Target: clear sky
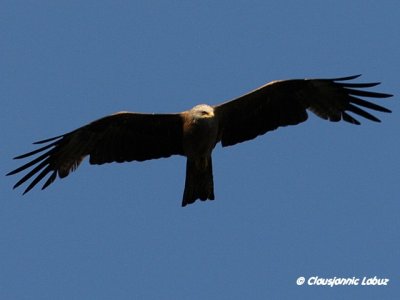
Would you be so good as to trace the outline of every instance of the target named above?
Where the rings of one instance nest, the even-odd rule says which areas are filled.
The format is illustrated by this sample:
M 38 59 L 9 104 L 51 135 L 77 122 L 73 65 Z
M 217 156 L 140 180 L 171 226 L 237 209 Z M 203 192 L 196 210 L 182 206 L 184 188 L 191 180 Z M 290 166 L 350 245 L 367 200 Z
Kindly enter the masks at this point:
M 271 80 L 310 77 L 333 77 L 364 74 L 357 82 L 383 82 L 373 90 L 395 94 L 394 98 L 377 101 L 392 110 L 392 114 L 377 113 L 380 124 L 361 119 L 362 126 L 328 122 L 311 116 L 309 121 L 298 126 L 280 129 L 250 142 L 227 148 L 216 147 L 213 157 L 216 201 L 201 202 L 180 208 L 185 172 L 185 160 L 182 156 L 148 162 L 91 166 L 86 161 L 68 178 L 57 181 L 45 191 L 36 189 L 21 197 L 23 189 L 11 190 L 18 176 L 4 177 L 0 182 L 0 299 L 393 299 L 400 294 L 400 233 L 399 97 L 400 1 L 189 1 L 4 1 L 0 3 L 0 91 L 2 107 L 1 118 L 1 168 L 3 175 L 22 164 L 11 157 L 34 149 L 32 142 L 65 133 L 98 118 L 122 110 L 142 112 L 180 112 L 200 103 L 216 104 L 237 97 Z M 299 276 L 328 278 L 367 277 L 390 278 L 389 286 L 297 286 L 296 281 Z

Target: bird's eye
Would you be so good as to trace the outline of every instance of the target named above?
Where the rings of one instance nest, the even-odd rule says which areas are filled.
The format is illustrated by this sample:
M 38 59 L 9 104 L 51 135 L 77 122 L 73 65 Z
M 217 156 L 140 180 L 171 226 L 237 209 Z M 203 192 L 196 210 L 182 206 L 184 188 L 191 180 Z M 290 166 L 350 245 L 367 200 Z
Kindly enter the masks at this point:
M 202 111 L 201 113 L 202 115 L 206 115 L 209 114 L 205 111 Z

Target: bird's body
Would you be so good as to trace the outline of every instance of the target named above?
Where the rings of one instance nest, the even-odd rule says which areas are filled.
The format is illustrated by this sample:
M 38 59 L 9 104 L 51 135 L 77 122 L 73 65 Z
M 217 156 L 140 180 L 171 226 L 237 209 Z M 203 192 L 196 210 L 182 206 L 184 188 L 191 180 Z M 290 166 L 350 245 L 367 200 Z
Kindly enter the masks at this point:
M 189 111 L 182 113 L 184 122 L 183 127 L 183 148 L 185 156 L 192 158 L 199 157 L 205 157 L 211 155 L 212 150 L 218 141 L 218 123 L 214 114 L 214 110 L 211 106 L 204 104 L 196 106 Z
M 347 83 L 358 76 L 331 79 L 305 79 L 274 81 L 234 100 L 213 106 L 203 104 L 195 106 L 190 110 L 174 114 L 149 114 L 122 112 L 102 118 L 61 136 L 37 142 L 35 144 L 48 144 L 38 149 L 15 158 L 20 159 L 46 151 L 40 156 L 6 175 L 11 175 L 34 166 L 34 168 L 15 184 L 14 188 L 36 175 L 24 193 L 31 189 L 48 174 L 50 175 L 42 187 L 43 190 L 56 179 L 57 175 L 61 178 L 65 177 L 79 166 L 80 162 L 88 155 L 90 164 L 101 164 L 113 162 L 141 161 L 177 155 L 182 155 L 187 157 L 185 186 L 182 205 L 192 204 L 196 199 L 205 200 L 214 200 L 214 191 L 212 167 L 212 152 L 217 143 L 221 142 L 223 147 L 229 146 L 249 140 L 279 127 L 298 124 L 308 119 L 307 109 L 324 119 L 336 122 L 342 120 L 354 124 L 361 124 L 346 112 L 351 112 L 373 121 L 380 121 L 360 107 L 382 112 L 390 112 L 388 109 L 357 97 L 387 98 L 392 95 L 362 90 L 377 85 L 378 83 Z
M 218 121 L 215 117 L 214 110 L 210 105 L 202 104 L 194 107 L 188 112 L 182 113 L 184 121 L 183 140 L 183 144 L 184 154 L 187 158 L 186 173 L 185 187 L 182 206 L 193 203 L 196 199 L 207 200 L 207 199 L 214 200 L 214 192 L 211 153 L 218 141 Z

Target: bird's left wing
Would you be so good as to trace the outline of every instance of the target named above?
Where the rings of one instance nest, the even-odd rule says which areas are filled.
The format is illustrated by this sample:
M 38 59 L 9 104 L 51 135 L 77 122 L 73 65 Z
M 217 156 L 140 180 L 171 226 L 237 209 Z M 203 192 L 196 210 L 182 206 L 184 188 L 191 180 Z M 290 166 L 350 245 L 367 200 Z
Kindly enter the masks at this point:
M 183 156 L 182 140 L 183 122 L 180 114 L 147 114 L 120 112 L 100 119 L 66 134 L 34 143 L 47 145 L 31 152 L 15 157 L 15 159 L 22 159 L 39 153 L 43 153 L 31 161 L 7 174 L 12 175 L 32 167 L 34 168 L 15 184 L 14 189 L 35 176 L 36 176 L 24 191 L 25 194 L 47 175 L 51 174 L 41 189 L 45 188 L 56 179 L 57 175 L 61 178 L 66 177 L 71 171 L 75 170 L 86 156 L 90 156 L 89 163 L 94 164 L 101 164 L 113 162 L 140 161 L 170 156 L 175 154 Z
M 380 83 L 348 83 L 347 81 L 356 78 L 360 75 L 347 77 L 331 79 L 302 79 L 275 81 L 267 84 L 237 99 L 214 106 L 214 112 L 219 122 L 219 138 L 223 146 L 229 146 L 251 139 L 282 126 L 295 125 L 308 120 L 307 109 L 313 112 L 321 118 L 336 122 L 342 120 L 355 124 L 361 124 L 354 117 L 350 116 L 347 111 L 371 120 L 380 122 L 377 118 L 359 107 L 382 112 L 391 112 L 388 109 L 368 101 L 359 98 L 357 96 L 373 98 L 385 98 L 393 95 L 366 91 L 362 89 L 375 86 Z

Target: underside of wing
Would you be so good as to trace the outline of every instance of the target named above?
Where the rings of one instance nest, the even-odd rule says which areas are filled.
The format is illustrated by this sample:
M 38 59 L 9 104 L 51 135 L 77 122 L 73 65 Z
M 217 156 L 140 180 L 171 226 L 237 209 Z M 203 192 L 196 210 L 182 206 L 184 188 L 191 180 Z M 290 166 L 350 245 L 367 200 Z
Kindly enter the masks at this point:
M 368 109 L 383 112 L 390 112 L 390 110 L 371 102 L 364 100 L 358 97 L 377 98 L 385 98 L 392 95 L 363 90 L 377 85 L 380 83 L 348 83 L 360 75 L 347 77 L 328 79 L 302 79 L 275 81 L 267 84 L 241 97 L 214 107 L 220 123 L 220 139 L 223 146 L 229 146 L 251 139 L 282 126 L 295 125 L 308 120 L 307 109 L 313 112 L 320 117 L 332 121 L 338 121 L 342 120 L 354 124 L 361 124 L 349 112 L 363 117 L 372 121 L 379 122 L 377 118 L 364 109 Z
M 42 188 L 43 190 L 56 179 L 57 175 L 61 178 L 65 177 L 72 171 L 76 169 L 85 157 L 89 155 L 91 164 L 100 164 L 114 162 L 141 161 L 183 154 L 182 143 L 182 117 L 178 114 L 143 114 L 123 112 L 102 118 L 69 133 L 34 143 L 37 144 L 48 144 L 40 148 L 28 153 L 15 157 L 15 159 L 22 159 L 38 154 L 38 157 L 7 174 L 12 175 L 31 168 L 29 172 L 15 184 L 14 189 L 31 178 L 34 178 L 23 193 L 26 193 L 45 177 L 49 175 Z

